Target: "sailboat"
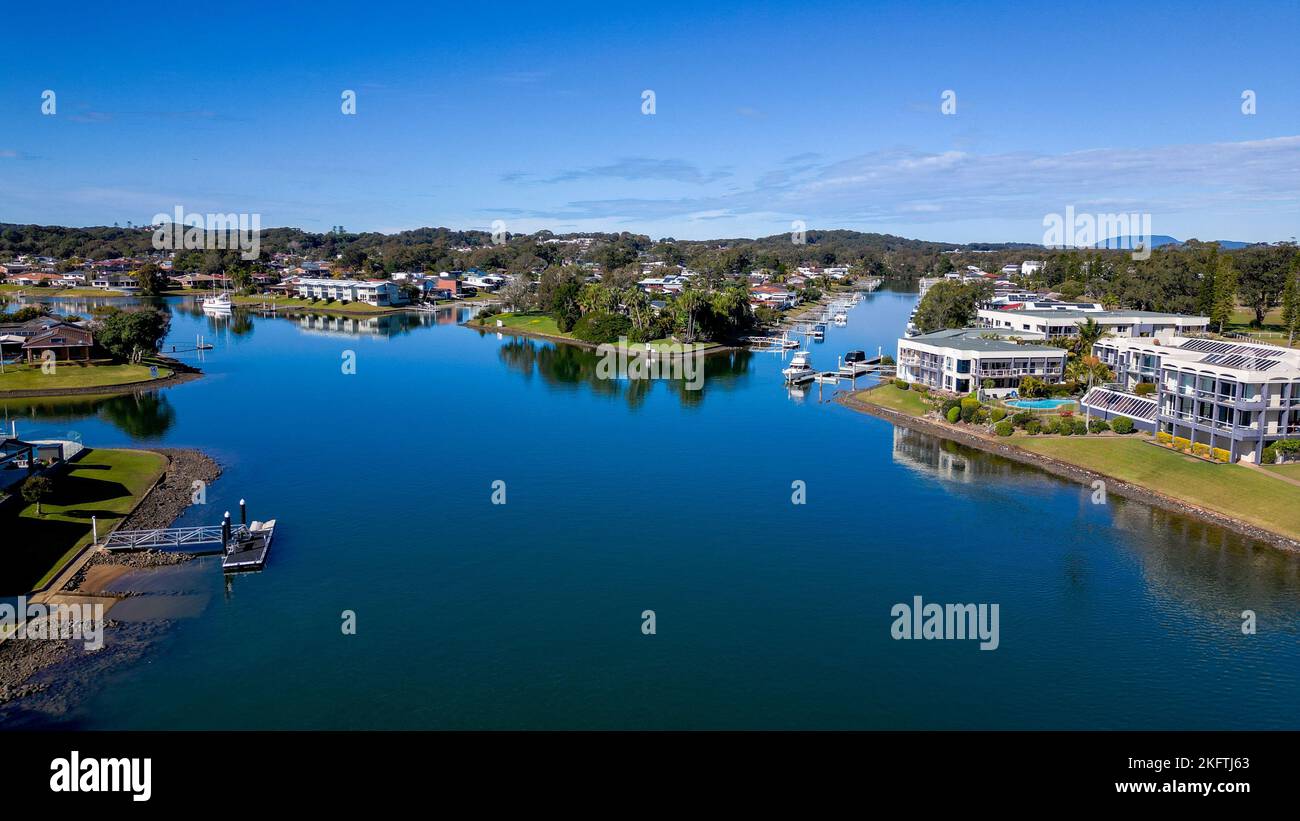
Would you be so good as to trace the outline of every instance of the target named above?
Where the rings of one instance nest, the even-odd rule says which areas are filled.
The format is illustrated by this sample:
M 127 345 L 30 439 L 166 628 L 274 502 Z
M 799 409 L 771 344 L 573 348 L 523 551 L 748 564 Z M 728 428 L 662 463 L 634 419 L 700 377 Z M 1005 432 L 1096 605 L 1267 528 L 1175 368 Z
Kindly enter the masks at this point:
M 201 307 L 205 312 L 223 314 L 228 314 L 232 312 L 232 301 L 229 292 L 223 287 L 222 292 L 218 293 L 214 292 L 202 299 Z

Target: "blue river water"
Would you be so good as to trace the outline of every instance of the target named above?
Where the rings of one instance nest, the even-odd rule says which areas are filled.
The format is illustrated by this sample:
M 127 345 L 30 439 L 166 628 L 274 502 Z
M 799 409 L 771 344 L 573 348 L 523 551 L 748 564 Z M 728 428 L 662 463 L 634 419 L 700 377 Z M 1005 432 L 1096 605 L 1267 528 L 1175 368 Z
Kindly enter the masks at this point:
M 225 580 L 212 558 L 168 576 L 192 606 L 118 654 L 64 669 L 48 692 L 0 710 L 0 727 L 143 728 L 1300 728 L 1300 560 L 1205 524 L 1117 498 L 1094 506 L 1089 488 L 821 401 L 815 384 L 797 397 L 782 387 L 780 355 L 739 353 L 711 358 L 700 392 L 669 382 L 631 384 L 597 379 L 592 352 L 459 328 L 452 312 L 367 320 L 206 317 L 178 297 L 169 344 L 191 345 L 200 333 L 216 346 L 203 355 L 204 378 L 150 395 L 74 403 L 10 402 L 3 412 L 29 437 L 77 434 L 88 446 L 195 447 L 217 458 L 225 472 L 178 524 L 214 524 L 244 496 L 254 518 L 276 518 L 279 527 L 266 571 Z M 891 609 L 918 596 L 926 602 L 998 604 L 999 647 L 985 651 L 976 640 L 895 640 Z M 829 368 L 846 349 L 891 352 L 916 295 L 882 291 L 869 297 L 812 349 L 814 366 Z M 1242 634 L 1244 610 L 1256 613 L 1257 633 Z M 341 630 L 345 610 L 356 614 L 355 636 Z M 792 504 L 794 482 L 805 483 L 806 504 Z M 655 613 L 655 634 L 641 632 L 645 610 Z M 492 504 L 497 481 L 505 483 L 506 504 Z

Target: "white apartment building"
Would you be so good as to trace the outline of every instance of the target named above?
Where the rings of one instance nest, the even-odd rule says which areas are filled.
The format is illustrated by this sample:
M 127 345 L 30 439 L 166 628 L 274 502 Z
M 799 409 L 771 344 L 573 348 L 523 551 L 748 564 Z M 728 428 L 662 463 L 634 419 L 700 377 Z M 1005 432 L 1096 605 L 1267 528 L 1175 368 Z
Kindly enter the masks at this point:
M 1082 402 L 1086 410 L 1111 418 L 1108 409 L 1132 394 L 1137 383 L 1154 383 L 1156 389 L 1142 419 L 1128 412 L 1132 419 L 1146 423 L 1145 427 L 1229 451 L 1234 461 L 1240 458 L 1257 463 L 1265 447 L 1279 439 L 1300 438 L 1300 351 L 1273 346 L 1224 340 L 1167 335 L 1157 338 L 1106 338 L 1094 345 L 1094 353 L 1116 373 L 1115 386 L 1091 390 Z
M 1004 338 L 992 338 L 989 329 L 972 328 L 945 330 L 897 340 L 897 375 L 906 381 L 922 383 L 933 389 L 963 394 L 983 387 L 986 381 L 992 381 L 993 388 L 984 389 L 986 394 L 1003 398 L 1016 392 L 1023 376 L 1032 376 L 1049 383 L 1062 382 L 1068 354 L 1064 349 L 1032 344 L 1019 344 Z
M 1105 311 L 1087 304 L 1070 308 L 1042 310 L 979 308 L 977 312 L 979 325 L 1030 339 L 1043 339 L 1060 336 L 1075 336 L 1078 332 L 1077 324 L 1091 318 L 1114 337 L 1152 337 L 1162 334 L 1176 334 L 1187 335 L 1205 333 L 1209 325 L 1209 318 L 1176 314 L 1130 310 Z
M 387 280 L 358 280 L 311 278 L 304 277 L 298 279 L 296 283 L 297 292 L 300 297 L 321 299 L 330 298 L 343 302 L 360 302 L 378 307 L 389 307 L 404 304 L 406 300 L 397 284 Z

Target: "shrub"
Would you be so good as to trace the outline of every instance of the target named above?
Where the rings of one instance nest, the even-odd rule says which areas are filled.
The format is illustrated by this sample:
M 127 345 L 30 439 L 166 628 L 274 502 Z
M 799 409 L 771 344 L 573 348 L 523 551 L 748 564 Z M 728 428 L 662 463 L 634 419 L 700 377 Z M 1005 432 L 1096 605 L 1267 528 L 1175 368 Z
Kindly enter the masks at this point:
M 1075 435 L 1086 435 L 1090 432 L 1090 427 L 1087 421 L 1081 418 L 1072 420 L 1071 426 Z
M 900 390 L 908 390 L 910 386 L 908 382 L 901 378 L 895 378 L 893 381 L 894 386 Z
M 1034 414 L 1027 411 L 1022 411 L 1015 414 L 1011 417 L 1013 424 L 1022 427 L 1026 426 L 1030 421 L 1036 418 Z
M 1130 417 L 1120 416 L 1114 419 L 1111 425 L 1112 430 L 1118 434 L 1127 435 L 1133 433 L 1135 429 L 1134 422 Z
M 1213 448 L 1211 451 L 1211 456 L 1217 461 L 1225 463 L 1231 462 L 1231 455 L 1230 451 L 1219 448 Z
M 1191 441 L 1189 439 L 1181 437 L 1174 437 L 1172 441 L 1175 448 L 1185 451 L 1190 449 L 1191 445 Z
M 1093 419 L 1087 423 L 1088 431 L 1095 434 L 1110 430 L 1111 426 L 1106 420 L 1100 419 Z
M 1300 453 L 1300 439 L 1283 439 L 1272 444 L 1278 453 L 1292 455 Z
M 1173 438 L 1171 434 L 1160 430 L 1156 435 L 1157 441 L 1162 444 L 1170 444 Z
M 572 334 L 575 338 L 592 343 L 612 343 L 618 341 L 619 337 L 626 336 L 631 328 L 631 322 L 627 317 L 620 314 L 601 312 L 594 312 L 585 315 L 574 324 Z
M 1261 462 L 1263 464 L 1275 464 L 1277 460 L 1277 449 L 1275 445 L 1270 445 L 1262 451 Z
M 1060 423 L 1058 419 L 1054 418 L 1050 418 L 1045 422 L 1040 422 L 1040 428 L 1043 433 L 1048 434 L 1056 434 L 1060 432 Z
M 988 424 L 989 420 L 989 414 L 986 408 L 981 407 L 974 412 L 971 418 L 972 423 L 981 425 Z
M 995 427 L 995 433 L 999 436 L 1006 437 L 1011 436 L 1014 431 L 1014 427 L 1011 422 L 1003 420 L 998 422 Z
M 1024 428 L 1027 433 L 1031 435 L 1039 435 L 1042 431 L 1042 423 L 1036 418 L 1031 418 L 1024 424 Z
M 1206 444 L 1197 442 L 1193 444 L 1193 451 L 1197 456 L 1208 457 L 1210 454 L 1210 447 Z
M 1061 420 L 1057 426 L 1057 432 L 1063 436 L 1071 436 L 1075 433 L 1074 426 L 1067 420 Z
M 1140 382 L 1135 385 L 1133 391 L 1138 396 L 1148 396 L 1156 392 L 1157 387 L 1155 383 L 1145 382 Z
M 928 393 L 929 390 L 928 386 L 918 382 L 910 385 L 910 390 L 923 394 Z
M 946 417 L 947 421 L 954 424 L 958 422 L 961 417 L 961 408 L 953 406 L 946 413 Z
M 1007 415 L 1005 410 L 999 407 L 991 409 L 990 414 L 990 419 L 995 423 L 1001 422 Z
M 981 407 L 981 403 L 977 398 L 968 396 L 960 400 L 961 416 L 962 420 L 968 422 L 972 420 L 976 412 Z

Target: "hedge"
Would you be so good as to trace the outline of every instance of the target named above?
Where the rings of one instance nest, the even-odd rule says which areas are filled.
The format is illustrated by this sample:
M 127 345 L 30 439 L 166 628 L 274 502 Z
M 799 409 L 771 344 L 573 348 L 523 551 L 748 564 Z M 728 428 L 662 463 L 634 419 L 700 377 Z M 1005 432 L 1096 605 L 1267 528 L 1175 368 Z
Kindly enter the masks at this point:
M 1190 449 L 1192 443 L 1189 439 L 1181 437 L 1173 437 L 1173 444 L 1177 449 L 1186 451 L 1186 450 Z
M 1111 424 L 1111 428 L 1115 433 L 1125 435 L 1133 433 L 1136 429 L 1132 419 L 1124 416 L 1117 416 Z
M 1162 444 L 1170 444 L 1173 440 L 1172 434 L 1162 431 L 1161 431 L 1156 434 L 1157 441 Z
M 901 378 L 895 378 L 893 382 L 895 387 L 901 390 L 908 390 L 910 387 L 909 383 L 905 380 Z
M 1011 436 L 1014 431 L 1014 426 L 1008 421 L 1003 420 L 998 422 L 995 427 L 995 433 L 999 436 L 1006 437 Z
M 1226 463 L 1231 461 L 1231 455 L 1230 451 L 1219 448 L 1212 448 L 1211 453 L 1212 457 L 1217 461 Z

